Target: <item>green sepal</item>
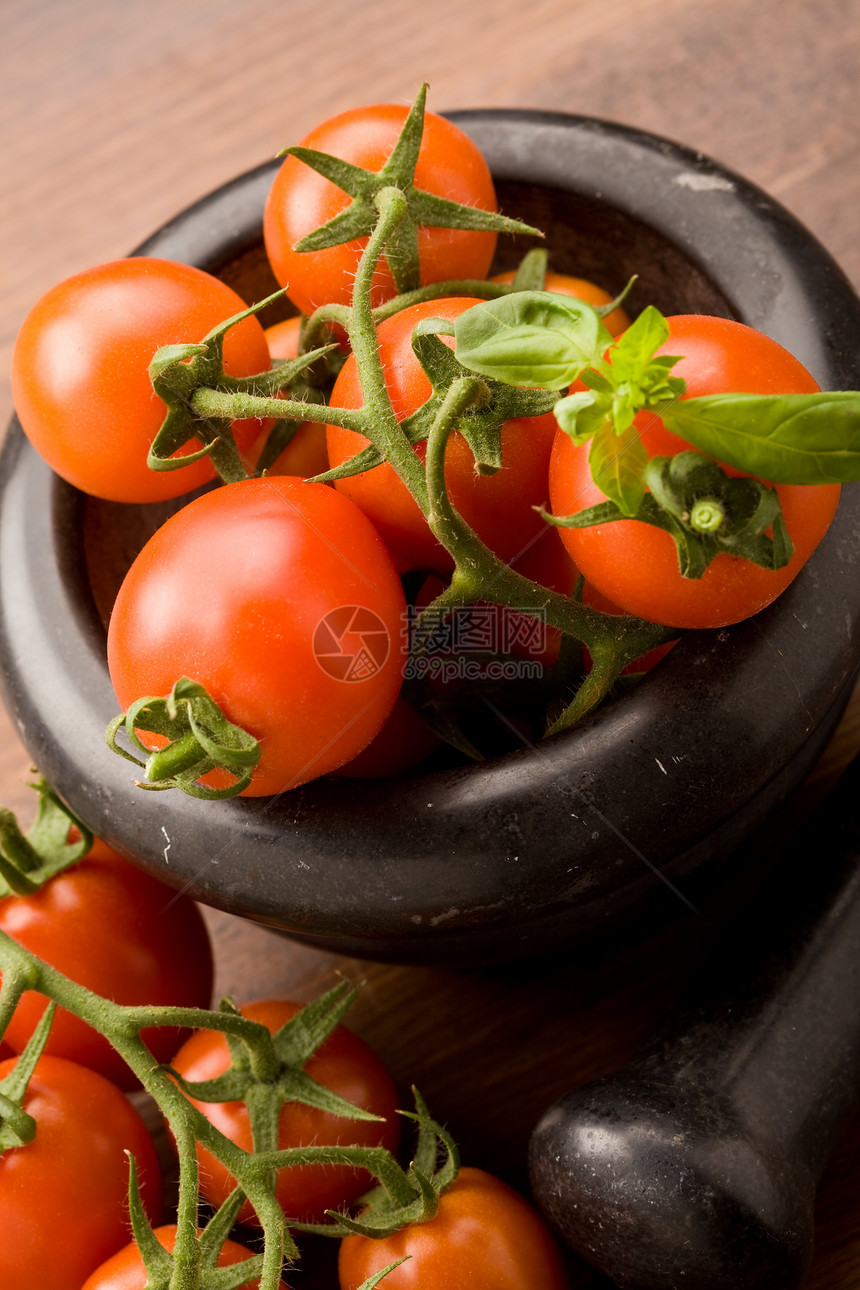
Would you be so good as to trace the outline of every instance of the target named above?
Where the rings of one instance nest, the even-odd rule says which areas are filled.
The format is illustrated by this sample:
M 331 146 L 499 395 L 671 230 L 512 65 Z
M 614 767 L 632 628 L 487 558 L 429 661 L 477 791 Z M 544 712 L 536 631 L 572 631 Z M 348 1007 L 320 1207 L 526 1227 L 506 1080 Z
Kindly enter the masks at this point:
M 218 1257 L 234 1225 L 245 1196 L 238 1186 L 230 1194 L 197 1236 L 197 1266 L 194 1284 L 200 1286 L 200 1290 L 238 1290 L 262 1271 L 263 1255 L 259 1254 L 223 1268 L 218 1268 Z M 135 1159 L 129 1154 L 128 1206 L 133 1239 L 144 1263 L 147 1290 L 169 1290 L 177 1265 L 175 1254 L 169 1253 L 157 1238 L 145 1210 L 140 1192 Z
M 69 811 L 46 782 L 42 779 L 31 785 L 40 795 L 35 821 L 25 838 L 12 811 L 0 808 L 0 898 L 13 894 L 28 896 L 33 894 L 58 873 L 76 863 L 88 852 L 92 844 L 92 834 L 82 822 Z M 75 841 L 68 841 L 71 829 L 77 830 L 78 836 Z
M 645 469 L 644 478 L 648 489 L 635 516 L 626 515 L 614 501 L 607 501 L 568 516 L 553 516 L 540 512 L 554 527 L 581 528 L 632 518 L 665 530 L 675 541 L 681 575 L 693 579 L 699 578 L 714 558 L 724 552 L 774 571 L 789 562 L 795 550 L 787 531 L 776 491 L 756 479 L 729 476 L 716 461 L 690 450 L 670 457 L 652 457 Z M 714 527 L 704 532 L 695 528 L 696 514 L 703 510 L 718 519 Z M 772 536 L 765 534 L 770 527 Z
M 343 980 L 321 997 L 306 1005 L 271 1036 L 260 1026 L 260 1043 L 271 1052 L 274 1062 L 261 1081 L 254 1071 L 254 1061 L 250 1042 L 235 1035 L 227 1036 L 231 1052 L 231 1065 L 225 1072 L 207 1081 L 189 1081 L 172 1069 L 171 1076 L 187 1096 L 202 1102 L 249 1101 L 256 1086 L 263 1083 L 270 1096 L 272 1127 L 276 1128 L 279 1110 L 286 1102 L 296 1102 L 351 1120 L 376 1121 L 381 1117 L 356 1105 L 308 1076 L 303 1068 L 342 1021 L 359 990 Z M 221 1010 L 236 1010 L 229 1001 L 222 1001 Z M 260 1150 L 259 1135 L 255 1135 L 255 1148 Z M 263 1136 L 268 1140 L 272 1135 L 267 1130 Z
M 552 410 L 556 402 L 556 393 L 537 388 L 524 389 L 494 380 L 485 380 L 482 400 L 460 416 L 456 428 L 470 445 L 479 473 L 492 474 L 501 467 L 501 428 L 507 421 L 541 416 Z M 427 439 L 444 400 L 454 382 L 473 375 L 460 364 L 454 351 L 440 337 L 451 333 L 451 323 L 446 320 L 427 318 L 418 323 L 413 332 L 412 347 L 431 384 L 432 392 L 424 404 L 401 422 L 401 428 L 412 447 Z M 383 463 L 384 457 L 373 445 L 369 445 L 348 460 L 314 477 L 314 482 L 330 482 L 363 473 Z
M 254 375 L 240 378 L 228 376 L 223 370 L 223 345 L 225 336 L 230 329 L 283 296 L 283 289 L 218 323 L 198 344 L 170 345 L 158 349 L 149 366 L 149 376 L 155 393 L 167 407 L 167 413 L 149 449 L 147 465 L 156 472 L 170 472 L 208 457 L 223 481 L 244 479 L 249 475 L 236 448 L 231 418 L 203 416 L 194 409 L 193 396 L 198 388 L 214 389 L 229 394 L 248 394 L 271 398 L 277 391 L 290 388 L 309 367 L 332 351 L 337 346 L 327 345 Z M 201 446 L 186 452 L 180 451 L 192 440 Z
M 460 1167 L 459 1152 L 450 1134 L 431 1118 L 418 1090 L 412 1089 L 417 1111 L 399 1113 L 418 1124 L 418 1141 L 412 1163 L 406 1172 L 390 1167 L 396 1163 L 391 1159 L 385 1176 L 379 1184 L 359 1199 L 360 1217 L 328 1210 L 331 1223 L 326 1225 L 298 1225 L 301 1229 L 339 1236 L 355 1233 L 375 1239 L 386 1237 L 407 1225 L 430 1221 L 436 1214 L 440 1197 L 456 1177 Z
M 415 186 L 414 178 L 424 127 L 424 116 L 427 87 L 425 83 L 421 88 L 408 114 L 393 150 L 380 171 L 369 171 L 324 153 L 299 146 L 284 149 L 280 156 L 293 156 L 334 184 L 351 198 L 350 204 L 324 225 L 299 240 L 293 248 L 300 253 L 326 249 L 370 235 L 378 220 L 377 196 L 384 188 L 397 188 L 406 198 L 407 215 L 386 248 L 385 254 L 399 293 L 415 289 L 420 285 L 417 231 L 418 227 L 437 227 L 541 236 L 539 230 L 501 215 L 439 197 Z
M 405 1255 L 400 1259 L 389 1264 L 366 1280 L 358 1287 L 358 1290 L 375 1290 L 383 1281 L 395 1268 L 408 1261 L 413 1256 Z
M 11 1070 L 0 1082 L 0 1155 L 7 1150 L 24 1146 L 35 1138 L 39 1127 L 36 1120 L 23 1109 L 23 1101 L 31 1078 L 47 1042 L 57 1005 L 51 1000 L 45 1009 L 24 1050 L 20 1055 Z
M 106 733 L 106 742 L 113 751 L 143 769 L 147 779 L 135 781 L 139 787 L 150 790 L 177 788 L 189 795 L 207 799 L 220 799 L 237 795 L 250 783 L 252 772 L 261 756 L 260 744 L 252 735 L 230 722 L 202 685 L 183 676 L 175 684 L 169 695 L 143 697 L 111 721 Z M 209 789 L 196 781 L 219 766 L 235 777 L 234 783 L 222 789 Z M 150 752 L 137 734 L 137 728 L 167 738 L 167 747 Z M 131 744 L 146 756 L 143 761 L 116 742 L 120 729 L 124 731 Z
M 529 250 L 522 258 L 515 273 L 512 285 L 512 291 L 544 291 L 548 264 L 548 253 L 545 247 L 537 247 Z

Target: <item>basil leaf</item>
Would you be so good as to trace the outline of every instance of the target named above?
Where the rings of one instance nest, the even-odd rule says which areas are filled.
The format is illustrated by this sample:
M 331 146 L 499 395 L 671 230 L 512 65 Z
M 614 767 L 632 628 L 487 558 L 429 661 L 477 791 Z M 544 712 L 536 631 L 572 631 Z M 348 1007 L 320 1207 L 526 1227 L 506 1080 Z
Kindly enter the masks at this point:
M 597 313 L 581 300 L 543 291 L 527 291 L 514 293 L 476 305 L 459 316 L 455 322 L 456 354 L 460 362 L 472 371 L 512 385 L 536 386 L 552 390 L 568 387 L 588 365 L 598 363 L 612 339 Z
M 616 504 L 623 516 L 634 517 L 640 509 L 645 493 L 644 471 L 649 459 L 637 431 L 631 428 L 621 434 L 617 433 L 611 423 L 607 422 L 593 437 L 589 453 L 589 464 L 594 481 L 607 498 Z
M 654 306 L 647 306 L 615 342 L 612 348 L 611 361 L 616 384 L 631 379 L 638 380 L 651 363 L 655 353 L 669 338 L 669 327 L 665 318 Z M 663 367 L 666 360 L 657 360 Z
M 598 431 L 608 418 L 612 405 L 611 397 L 585 390 L 568 395 L 555 404 L 553 411 L 560 428 L 578 445 L 587 441 Z
M 860 391 L 774 395 L 726 394 L 680 400 L 659 411 L 665 427 L 703 451 L 737 468 L 776 483 L 807 484 L 842 483 L 860 480 Z

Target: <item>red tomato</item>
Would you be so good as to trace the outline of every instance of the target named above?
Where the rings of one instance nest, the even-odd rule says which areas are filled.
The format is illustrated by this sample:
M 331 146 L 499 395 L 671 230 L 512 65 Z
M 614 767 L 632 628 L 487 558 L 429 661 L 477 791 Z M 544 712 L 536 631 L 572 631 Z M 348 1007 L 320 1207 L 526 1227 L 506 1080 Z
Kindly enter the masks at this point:
M 84 859 L 51 879 L 34 896 L 8 896 L 0 901 L 0 928 L 26 948 L 90 990 L 119 1003 L 202 1007 L 210 1006 L 213 971 L 211 948 L 207 928 L 196 905 L 129 863 L 98 840 Z M 109 1042 L 77 1017 L 58 1008 L 44 1052 L 89 1066 L 124 1088 L 136 1087 L 136 1079 Z M 4 1036 L 15 1051 L 22 1052 L 45 1008 L 45 997 L 29 990 L 22 996 Z M 180 1039 L 175 1029 L 145 1030 L 142 1036 L 160 1062 L 167 1061 Z
M 144 1264 L 138 1246 L 133 1242 L 120 1250 L 95 1270 L 83 1285 L 82 1290 L 146 1290 L 147 1280 Z M 217 1262 L 219 1267 L 232 1266 L 254 1256 L 252 1251 L 234 1241 L 228 1239 L 223 1246 Z M 161 1245 L 171 1254 L 175 1247 L 177 1229 L 175 1223 L 155 1228 L 155 1234 Z M 259 1278 L 244 1283 L 238 1290 L 258 1290 Z M 283 1281 L 279 1283 L 281 1290 L 287 1290 Z
M 302 319 L 302 315 L 295 315 L 270 326 L 265 329 L 265 336 L 271 360 L 281 362 L 297 357 Z
M 538 417 L 508 421 L 502 428 L 502 468 L 493 475 L 479 475 L 467 442 L 457 433 L 450 437 L 446 453 L 446 480 L 453 505 L 501 559 L 508 561 L 518 557 L 545 524 L 532 508 L 543 503 L 547 495 L 547 472 L 556 423 L 551 413 Z M 432 534 L 415 500 L 387 462 L 369 472 L 336 481 L 336 488 L 359 506 L 379 530 L 400 571 L 423 567 L 445 571 L 451 568 L 450 556 Z M 425 403 L 432 389 L 411 347 L 412 330 L 421 319 L 437 317 L 452 320 L 478 301 L 471 298 L 459 297 L 426 302 L 407 309 L 384 321 L 378 329 L 379 345 L 391 402 L 400 421 Z M 331 394 L 330 405 L 357 409 L 363 402 L 356 361 L 351 355 L 341 369 Z M 349 459 L 368 444 L 363 435 L 331 425 L 327 429 L 328 457 L 333 467 Z M 426 446 L 422 443 L 416 450 L 423 457 Z
M 441 1196 L 436 1217 L 424 1223 L 408 1225 L 390 1237 L 376 1240 L 352 1234 L 341 1241 L 338 1270 L 340 1290 L 356 1290 L 367 1278 L 404 1256 L 410 1256 L 383 1279 L 384 1290 L 423 1290 L 430 1286 L 453 1290 L 567 1290 L 570 1284 L 554 1239 L 536 1211 L 517 1193 L 496 1177 L 474 1168 L 462 1168 L 454 1182 Z
M 263 751 L 247 795 L 274 794 L 330 772 L 359 753 L 382 727 L 399 693 L 405 656 L 405 602 L 400 582 L 379 536 L 358 509 L 331 488 L 285 476 L 247 480 L 215 489 L 186 505 L 157 532 L 134 562 L 117 596 L 109 625 L 108 658 L 111 678 L 122 708 L 147 695 L 166 695 L 183 674 L 202 684 L 231 721 L 260 739 Z
M 8 1149 L 0 1157 L 0 1284 L 4 1290 L 79 1290 L 89 1274 L 128 1240 L 128 1151 L 136 1158 L 144 1203 L 151 1221 L 159 1221 L 161 1204 L 161 1181 L 154 1147 L 142 1119 L 122 1092 L 96 1072 L 59 1058 L 43 1056 L 37 1065 L 22 1104 L 37 1123 L 36 1137 L 24 1146 Z M 0 1080 L 10 1072 L 17 1059 L 0 1064 Z
M 395 1088 L 382 1062 L 364 1042 L 345 1028 L 339 1025 L 304 1067 L 308 1075 L 353 1103 L 385 1119 L 378 1121 L 348 1120 L 299 1103 L 286 1103 L 281 1110 L 279 1124 L 279 1149 L 308 1145 L 381 1145 L 395 1152 L 398 1136 Z M 345 1166 L 315 1165 L 286 1167 L 278 1172 L 276 1195 L 286 1215 L 296 1221 L 323 1222 L 326 1209 L 348 1206 L 370 1185 L 366 1172 Z M 188 1081 L 211 1080 L 228 1068 L 229 1052 L 224 1036 L 216 1032 L 199 1030 L 188 1039 L 170 1063 Z M 242 1102 L 210 1103 L 195 1103 L 220 1131 L 244 1149 L 251 1150 L 252 1142 L 248 1112 Z M 204 1147 L 198 1146 L 202 1188 L 207 1199 L 218 1206 L 236 1185 L 228 1172 Z M 289 1001 L 262 1001 L 242 1006 L 242 1014 L 266 1025 L 272 1034 L 300 1011 L 300 1005 Z M 254 1213 L 246 1204 L 239 1221 L 254 1222 Z
M 366 238 L 321 251 L 298 253 L 292 249 L 299 240 L 336 216 L 350 202 L 348 195 L 295 157 L 288 156 L 274 179 L 264 210 L 264 239 L 275 276 L 301 312 L 310 315 L 317 307 L 329 303 L 350 304 L 356 269 Z M 452 201 L 495 212 L 497 205 L 490 171 L 479 149 L 459 127 L 437 114 L 427 113 L 414 182 L 417 187 Z M 302 140 L 302 146 L 331 154 L 367 170 L 379 172 L 392 151 L 409 111 L 403 105 L 376 105 L 349 110 L 323 123 Z M 422 285 L 450 279 L 485 278 L 496 246 L 496 233 L 430 227 L 417 230 Z M 371 303 L 376 305 L 397 294 L 393 279 L 383 259 L 375 272 Z
M 142 502 L 176 497 L 214 478 L 214 471 L 207 459 L 172 472 L 156 472 L 147 467 L 147 453 L 165 415 L 165 405 L 153 392 L 147 369 L 158 347 L 175 343 L 196 343 L 217 324 L 247 307 L 234 291 L 210 275 L 194 267 L 155 258 L 135 257 L 100 265 L 56 285 L 31 309 L 18 335 L 13 356 L 12 379 L 15 404 L 23 428 L 38 451 L 59 475 L 85 492 L 115 501 Z M 234 376 L 249 376 L 270 366 L 263 329 L 256 318 L 248 318 L 227 333 L 224 344 L 225 371 Z M 245 448 L 261 432 L 260 420 L 234 423 L 238 447 Z M 195 440 L 182 451 L 199 447 Z
M 590 280 L 550 271 L 545 276 L 544 290 L 574 297 L 594 306 L 608 305 L 614 299 L 608 292 Z M 630 325 L 630 320 L 623 308 L 619 306 L 603 319 L 604 324 L 612 336 L 617 336 Z M 502 283 L 513 283 L 516 271 L 511 270 L 494 275 L 491 280 Z
M 681 628 L 725 626 L 751 616 L 772 602 L 790 583 L 823 537 L 834 515 L 840 492 L 840 485 L 779 485 L 775 486 L 795 552 L 789 563 L 780 570 L 767 570 L 747 560 L 724 553 L 717 556 L 699 580 L 681 577 L 674 542 L 668 533 L 639 521 L 625 520 L 585 528 L 559 530 L 571 556 L 588 581 L 613 603 L 643 618 Z M 726 392 L 770 393 L 813 392 L 819 388 L 804 367 L 775 341 L 742 324 L 714 317 L 684 315 L 668 319 L 671 335 L 660 352 L 683 356 L 672 372 L 687 382 L 686 397 Z M 550 471 L 550 496 L 554 514 L 570 514 L 604 500 L 604 495 L 592 480 L 588 462 L 589 444 L 578 447 L 560 430 L 555 440 Z M 691 446 L 668 431 L 654 414 L 640 414 L 637 420 L 643 444 L 651 455 L 672 455 Z
M 441 740 L 426 724 L 415 710 L 404 698 L 399 697 L 390 716 L 378 734 L 358 756 L 334 773 L 345 778 L 384 778 L 404 773 L 418 765 L 440 746 Z

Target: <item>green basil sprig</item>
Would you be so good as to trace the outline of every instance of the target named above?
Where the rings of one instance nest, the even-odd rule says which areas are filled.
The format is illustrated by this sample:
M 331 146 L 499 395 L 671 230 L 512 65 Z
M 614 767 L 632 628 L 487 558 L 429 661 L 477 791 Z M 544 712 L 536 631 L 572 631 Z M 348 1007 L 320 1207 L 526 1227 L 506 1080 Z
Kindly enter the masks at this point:
M 582 527 L 612 519 L 635 518 L 671 532 L 676 542 L 682 574 L 698 578 L 716 553 L 727 550 L 770 568 L 782 567 L 793 552 L 776 493 L 766 485 L 731 480 L 720 468 L 716 478 L 707 457 L 772 483 L 809 485 L 860 481 L 860 392 L 766 395 L 731 393 L 687 399 L 685 381 L 671 374 L 678 357 L 656 353 L 669 339 L 669 324 L 658 310 L 649 305 L 623 334 L 613 342 L 599 316 L 588 304 L 539 291 L 523 291 L 475 306 L 455 323 L 456 355 L 462 366 L 500 382 L 560 390 L 577 382 L 579 389 L 562 394 L 553 409 L 560 427 L 577 445 L 588 443 L 591 474 L 609 501 L 554 523 Z M 700 451 L 667 459 L 648 459 L 634 420 L 641 411 L 653 411 L 668 429 Z M 693 493 L 706 499 L 699 513 L 709 517 L 706 533 L 689 522 Z

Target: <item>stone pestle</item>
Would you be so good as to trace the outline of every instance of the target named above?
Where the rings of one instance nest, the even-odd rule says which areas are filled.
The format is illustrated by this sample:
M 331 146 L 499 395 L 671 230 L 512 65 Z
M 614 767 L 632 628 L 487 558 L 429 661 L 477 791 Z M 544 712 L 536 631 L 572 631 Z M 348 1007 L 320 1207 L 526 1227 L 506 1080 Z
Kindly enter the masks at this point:
M 860 758 L 769 869 L 769 879 L 741 920 L 725 929 L 714 961 L 646 1049 L 622 1071 L 571 1092 L 544 1113 L 531 1138 L 529 1165 L 534 1196 L 552 1224 L 578 1254 L 624 1290 L 791 1290 L 801 1284 L 813 1254 L 815 1189 L 833 1146 L 860 1099 Z

